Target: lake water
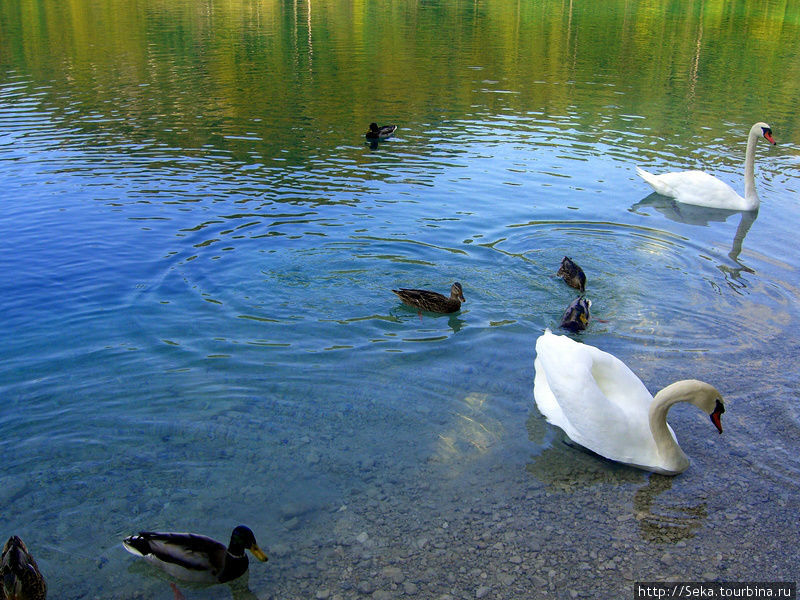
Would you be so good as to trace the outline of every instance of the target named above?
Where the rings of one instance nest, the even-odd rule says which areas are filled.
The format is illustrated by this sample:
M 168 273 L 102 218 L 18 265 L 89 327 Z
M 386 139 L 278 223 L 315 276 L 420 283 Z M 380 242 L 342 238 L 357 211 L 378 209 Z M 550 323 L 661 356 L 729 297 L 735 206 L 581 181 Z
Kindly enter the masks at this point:
M 119 541 L 140 529 L 195 531 L 225 540 L 238 523 L 248 524 L 271 559 L 235 586 L 180 586 L 186 598 L 631 598 L 635 580 L 797 581 L 800 468 L 798 386 L 800 259 L 796 250 L 800 161 L 800 3 L 790 1 L 510 2 L 363 2 L 4 0 L 0 13 L 0 536 L 21 535 L 37 558 L 53 598 L 172 599 L 168 580 L 124 551 Z M 575 292 L 554 276 L 564 254 L 586 270 L 594 320 L 578 339 L 616 354 L 654 391 L 677 379 L 698 378 L 714 384 L 727 399 L 723 436 L 694 407 L 676 406 L 669 419 L 692 465 L 672 479 L 609 463 L 564 445 L 533 403 L 534 343 L 545 328 L 555 328 Z M 633 172 L 706 168 L 742 192 L 745 136 L 756 120 L 771 124 L 778 146 L 757 146 L 756 183 L 763 203 L 758 214 L 711 211 L 677 205 L 654 194 Z M 460 280 L 467 302 L 454 316 L 420 314 L 399 304 L 391 288 L 422 287 L 443 292 Z M 400 125 L 394 137 L 371 148 L 363 137 L 370 121 Z

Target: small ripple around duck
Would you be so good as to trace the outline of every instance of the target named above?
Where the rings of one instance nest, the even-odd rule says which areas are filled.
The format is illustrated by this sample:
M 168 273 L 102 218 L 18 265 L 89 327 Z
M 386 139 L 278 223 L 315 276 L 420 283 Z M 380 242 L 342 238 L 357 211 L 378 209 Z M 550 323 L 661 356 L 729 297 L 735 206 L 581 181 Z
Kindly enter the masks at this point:
M 615 335 L 630 340 L 643 349 L 697 353 L 738 351 L 755 347 L 781 332 L 790 318 L 786 305 L 790 293 L 754 277 L 745 283 L 753 292 L 745 295 L 730 283 L 724 266 L 729 262 L 712 255 L 707 248 L 682 236 L 661 229 L 609 222 L 577 221 L 535 221 L 511 225 L 496 238 L 482 243 L 493 250 L 515 256 L 529 263 L 537 271 L 555 273 L 563 256 L 571 256 L 587 273 L 587 295 L 592 301 L 593 321 L 587 334 L 613 331 Z M 552 287 L 553 307 L 550 317 L 552 323 L 567 304 L 572 291 L 563 285 Z M 760 313 L 763 317 L 754 321 L 753 313 Z M 764 297 L 774 300 L 767 305 L 763 305 Z

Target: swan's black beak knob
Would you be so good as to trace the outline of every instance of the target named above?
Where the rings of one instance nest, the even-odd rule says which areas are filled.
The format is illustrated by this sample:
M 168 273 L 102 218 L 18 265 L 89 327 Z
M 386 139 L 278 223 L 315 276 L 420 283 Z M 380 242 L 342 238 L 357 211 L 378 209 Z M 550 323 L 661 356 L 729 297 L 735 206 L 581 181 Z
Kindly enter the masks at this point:
M 725 411 L 724 405 L 722 403 L 719 399 L 717 399 L 715 408 L 713 412 L 711 413 L 710 418 L 712 422 L 715 426 L 721 435 L 723 431 L 721 423 L 721 416 Z

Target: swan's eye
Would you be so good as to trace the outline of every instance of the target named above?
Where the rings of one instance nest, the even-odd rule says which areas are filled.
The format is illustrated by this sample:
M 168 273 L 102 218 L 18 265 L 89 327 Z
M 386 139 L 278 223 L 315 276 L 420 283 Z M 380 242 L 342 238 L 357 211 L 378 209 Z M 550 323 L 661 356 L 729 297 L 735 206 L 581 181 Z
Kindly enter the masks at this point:
M 724 413 L 725 409 L 723 404 L 720 398 L 716 398 L 715 412 L 716 412 L 720 414 Z

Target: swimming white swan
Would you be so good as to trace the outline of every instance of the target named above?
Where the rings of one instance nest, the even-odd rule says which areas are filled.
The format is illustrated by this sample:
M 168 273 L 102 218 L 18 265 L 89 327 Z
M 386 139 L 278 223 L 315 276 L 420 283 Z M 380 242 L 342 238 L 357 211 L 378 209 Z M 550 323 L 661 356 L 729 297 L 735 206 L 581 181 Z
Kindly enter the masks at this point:
M 690 402 L 708 414 L 721 434 L 722 430 L 720 417 L 724 410 L 722 396 L 712 385 L 696 380 L 678 381 L 664 388 L 653 397 L 638 377 L 619 359 L 592 346 L 576 342 L 565 336 L 557 336 L 546 330 L 536 342 L 534 396 L 538 409 L 549 422 L 561 428 L 571 440 L 609 459 L 666 475 L 676 475 L 689 467 L 689 460 L 678 444 L 673 431 L 666 421 L 668 409 L 677 402 Z
M 750 128 L 745 158 L 745 197 L 741 196 L 727 184 L 706 172 L 697 170 L 665 173 L 660 175 L 654 175 L 636 166 L 636 172 L 658 193 L 684 203 L 712 208 L 736 210 L 756 210 L 759 206 L 759 198 L 755 189 L 754 172 L 755 149 L 758 138 L 762 136 L 774 145 L 775 143 L 770 126 L 759 121 Z

